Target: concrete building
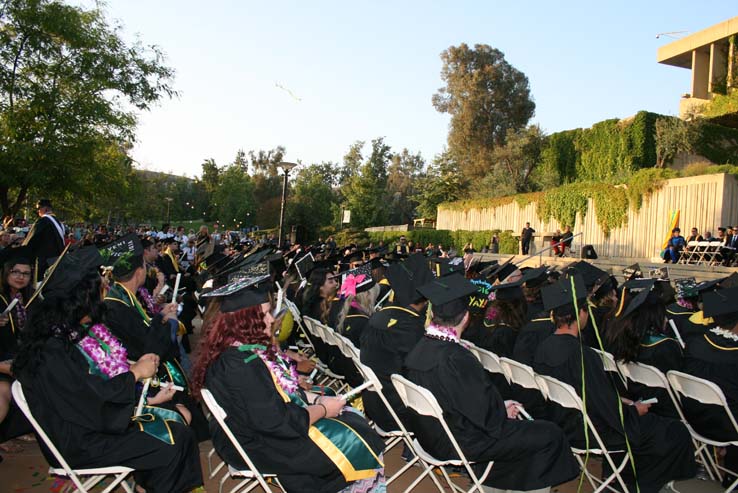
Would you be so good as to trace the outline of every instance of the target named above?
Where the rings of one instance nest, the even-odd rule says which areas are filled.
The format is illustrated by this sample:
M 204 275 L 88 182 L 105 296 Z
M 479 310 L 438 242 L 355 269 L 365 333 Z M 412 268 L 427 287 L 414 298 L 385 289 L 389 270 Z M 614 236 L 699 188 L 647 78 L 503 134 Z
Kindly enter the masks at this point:
M 738 16 L 720 23 L 670 43 L 658 49 L 657 58 L 658 63 L 690 69 L 692 73 L 691 82 L 691 92 L 683 96 L 680 103 L 680 118 L 686 118 L 712 99 L 714 94 L 725 94 L 729 88 L 738 87 L 736 60 L 738 53 L 735 40 L 738 33 Z

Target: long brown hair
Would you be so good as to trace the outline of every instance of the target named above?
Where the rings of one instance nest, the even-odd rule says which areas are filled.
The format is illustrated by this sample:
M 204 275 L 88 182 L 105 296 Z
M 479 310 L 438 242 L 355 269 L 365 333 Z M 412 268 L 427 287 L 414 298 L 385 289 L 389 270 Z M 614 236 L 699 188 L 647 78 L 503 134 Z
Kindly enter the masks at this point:
M 260 304 L 237 311 L 225 313 L 220 312 L 211 317 L 204 328 L 204 335 L 200 343 L 199 354 L 192 371 L 192 386 L 194 395 L 199 396 L 200 392 L 204 385 L 208 367 L 227 349 L 235 343 L 240 342 L 246 344 L 261 344 L 267 347 L 267 353 L 274 353 L 272 338 L 264 333 L 266 327 L 264 321 L 264 314 Z

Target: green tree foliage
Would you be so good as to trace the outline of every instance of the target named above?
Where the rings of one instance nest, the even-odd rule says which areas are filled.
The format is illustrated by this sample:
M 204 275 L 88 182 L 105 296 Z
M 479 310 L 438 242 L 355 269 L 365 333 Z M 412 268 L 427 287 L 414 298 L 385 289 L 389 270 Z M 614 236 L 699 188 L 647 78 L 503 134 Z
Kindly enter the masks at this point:
M 162 64 L 163 54 L 154 47 L 124 43 L 117 28 L 108 25 L 99 9 L 88 10 L 53 0 L 5 0 L 0 11 L 0 174 L 4 175 L 0 189 L 0 204 L 4 215 L 15 215 L 29 194 L 64 198 L 70 183 L 75 183 L 81 198 L 87 200 L 92 192 L 79 187 L 92 185 L 99 190 L 112 190 L 121 184 L 120 178 L 129 172 L 126 161 L 114 148 L 123 149 L 132 140 L 136 122 L 135 110 L 145 110 L 162 97 L 174 95 L 170 82 L 174 71 Z M 104 180 L 89 180 L 91 175 Z
M 256 209 L 256 203 L 254 199 L 254 184 L 247 172 L 236 162 L 221 171 L 219 186 L 213 197 L 217 220 L 228 228 L 238 228 L 250 225 Z
M 388 170 L 387 187 L 387 193 L 389 201 L 389 224 L 406 224 L 412 222 L 415 216 L 415 210 L 417 203 L 414 198 L 416 194 L 417 184 L 424 174 L 425 162 L 420 153 L 413 154 L 405 148 L 403 151 L 392 156 L 391 163 Z
M 338 201 L 338 194 L 333 188 L 334 179 L 333 175 L 335 166 L 333 163 L 322 163 L 308 166 L 300 169 L 293 183 L 288 201 L 287 214 L 287 224 L 303 226 L 311 237 L 317 238 L 319 228 L 330 226 L 333 222 L 333 210 Z
M 389 217 L 389 207 L 387 199 L 387 189 L 388 169 L 392 156 L 390 146 L 384 143 L 384 139 L 380 137 L 371 141 L 371 152 L 367 159 L 360 165 L 356 174 L 348 179 L 348 183 L 342 189 L 345 201 L 345 208 L 351 210 L 351 225 L 358 228 L 362 228 L 386 224 Z
M 262 227 L 273 227 L 278 225 L 281 206 L 281 196 L 283 185 L 283 175 L 277 165 L 284 160 L 286 150 L 283 146 L 279 146 L 274 149 L 268 150 L 249 151 L 249 166 L 252 171 L 254 201 L 259 204 L 252 225 L 258 225 Z
M 506 142 L 508 132 L 524 128 L 534 113 L 535 105 L 531 97 L 527 76 L 506 61 L 502 52 L 488 45 L 478 44 L 471 48 L 463 42 L 460 46 L 451 46 L 440 55 L 443 62 L 441 77 L 445 84 L 432 98 L 433 105 L 439 112 L 451 114 L 451 119 L 448 140 L 449 149 L 468 179 L 478 179 L 484 177 L 490 169 L 492 151 Z
M 438 204 L 461 199 L 465 194 L 467 184 L 459 168 L 458 164 L 453 158 L 448 150 L 437 155 L 429 167 L 425 176 L 419 179 L 416 186 L 417 192 L 413 198 L 417 203 L 417 216 L 423 218 L 436 218 Z
M 662 117 L 656 119 L 655 124 L 656 166 L 662 169 L 666 164 L 670 164 L 677 155 L 681 153 L 693 153 L 699 134 L 699 120 L 689 122 L 673 117 Z

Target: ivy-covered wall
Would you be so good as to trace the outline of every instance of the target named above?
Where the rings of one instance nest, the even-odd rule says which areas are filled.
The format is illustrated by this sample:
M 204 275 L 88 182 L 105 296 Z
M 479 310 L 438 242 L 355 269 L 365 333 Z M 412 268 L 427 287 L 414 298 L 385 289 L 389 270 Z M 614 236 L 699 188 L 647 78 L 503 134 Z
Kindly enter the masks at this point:
M 654 137 L 656 120 L 660 115 L 642 110 L 632 118 L 626 120 L 612 119 L 599 122 L 587 129 L 576 129 L 555 133 L 549 137 L 547 145 L 542 154 L 542 166 L 557 170 L 562 183 L 577 181 L 602 180 L 609 181 L 623 179 L 640 168 L 653 166 L 656 162 L 655 142 Z

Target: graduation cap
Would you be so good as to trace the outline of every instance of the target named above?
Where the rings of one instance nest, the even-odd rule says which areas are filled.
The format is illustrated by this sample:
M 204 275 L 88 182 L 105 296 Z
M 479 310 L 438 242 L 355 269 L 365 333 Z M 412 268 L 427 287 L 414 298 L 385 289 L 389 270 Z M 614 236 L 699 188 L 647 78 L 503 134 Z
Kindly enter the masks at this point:
M 496 279 L 502 282 L 519 268 L 512 263 L 512 258 L 502 264 L 500 264 L 493 268 L 487 276 L 487 280 L 493 281 Z
M 247 265 L 234 272 L 228 273 L 228 284 L 239 279 L 248 278 L 253 278 L 270 275 L 269 263 L 265 261 L 254 264 Z
M 492 284 L 483 279 L 473 279 L 469 281 L 477 287 L 477 292 L 470 295 L 469 298 L 469 309 L 482 311 L 485 310 L 489 300 Z
M 643 276 L 642 271 L 640 265 L 636 263 L 622 270 L 623 274 L 626 280 L 630 280 L 644 277 Z
M 697 284 L 696 280 L 692 277 L 693 278 L 683 278 L 675 280 L 676 293 L 677 297 L 681 299 L 696 298 L 699 293 L 696 288 Z
M 495 300 L 504 301 L 510 301 L 514 300 L 525 299 L 525 297 L 522 289 L 523 281 L 521 280 L 512 283 L 499 284 L 491 287 L 491 291 L 495 293 Z
M 717 279 L 709 281 L 703 281 L 696 285 L 695 288 L 698 293 L 703 295 L 712 290 L 714 290 L 717 286 L 723 279 Z
M 541 290 L 544 309 L 548 311 L 554 310 L 566 307 L 574 304 L 575 299 L 583 303 L 587 295 L 586 287 L 580 274 L 574 274 L 558 281 L 554 284 L 545 287 Z
M 143 261 L 142 257 L 143 251 L 143 247 L 140 240 L 136 234 L 130 233 L 99 248 L 99 252 L 105 266 L 112 268 L 113 275 L 117 277 L 124 276 L 132 272 L 143 265 Z
M 18 247 L 7 247 L 0 251 L 0 270 L 4 265 L 17 264 L 32 265 L 33 254 L 29 246 L 20 246 Z
M 371 270 L 382 268 L 386 267 L 386 266 L 385 262 L 381 259 L 377 257 L 368 260 L 365 265 L 369 265 Z
M 634 280 L 630 281 L 624 285 L 625 289 L 631 290 L 631 293 L 637 293 L 626 305 L 625 302 L 627 297 L 624 293 L 621 299 L 620 306 L 615 316 L 619 318 L 622 317 L 626 317 L 631 314 L 648 300 L 650 294 L 656 283 L 655 279 L 637 279 L 642 282 L 635 283 Z M 630 282 L 632 287 L 627 286 Z
M 522 285 L 523 284 L 527 287 L 533 288 L 538 287 L 545 283 L 548 278 L 548 267 L 544 265 L 537 268 L 529 269 L 524 272 L 520 281 Z
M 654 279 L 667 280 L 669 279 L 668 271 L 667 267 L 658 267 L 660 268 L 653 269 L 649 271 L 649 277 Z
M 371 274 L 371 266 L 367 263 L 350 270 L 343 272 L 341 276 L 341 283 L 340 294 L 343 296 L 354 296 L 359 293 L 369 290 L 376 284 Z
M 161 240 L 162 244 L 169 245 L 177 242 L 175 238 L 170 236 L 167 236 Z
M 492 260 L 494 261 L 484 262 L 485 266 L 479 265 L 478 270 L 479 268 L 478 273 L 482 276 L 488 276 L 499 264 L 500 263 L 496 260 Z
M 261 304 L 269 301 L 269 296 L 272 286 L 269 275 L 248 277 L 237 279 L 230 283 L 208 293 L 202 295 L 203 298 L 221 298 L 220 312 L 224 313 L 228 313 L 237 311 Z
M 294 265 L 301 279 L 306 279 L 310 272 L 315 266 L 315 262 L 313 254 L 309 251 L 307 254 L 294 261 Z
M 468 296 L 478 291 L 476 286 L 458 273 L 432 280 L 432 281 L 417 288 L 417 291 L 431 302 L 433 314 L 443 319 L 450 319 L 468 309 Z
M 609 278 L 609 274 L 605 271 L 588 262 L 581 260 L 583 261 L 576 262 L 570 265 L 567 270 L 572 270 L 581 275 L 587 289 L 591 289 L 596 285 L 600 285 Z
M 433 276 L 428 267 L 425 257 L 419 252 L 408 257 L 404 262 L 391 264 L 387 270 L 386 277 L 393 289 L 394 293 L 394 302 L 400 306 L 407 306 L 418 301 L 421 297 L 418 293 L 417 288 L 426 284 L 432 280 Z
M 703 311 L 705 317 L 720 317 L 729 316 L 738 314 L 738 286 L 725 289 L 720 289 L 707 293 L 703 294 Z
M 269 269 L 272 274 L 281 275 L 287 269 L 287 265 L 284 256 L 280 253 L 275 253 L 270 255 L 267 255 L 266 259 L 269 264 Z
M 720 287 L 723 288 L 730 288 L 738 286 L 738 272 L 735 272 L 731 274 L 731 275 L 724 279 L 719 282 Z
M 452 259 L 444 258 L 431 258 L 429 261 L 430 268 L 436 278 L 443 277 L 455 273 L 461 273 L 465 272 L 463 261 L 463 258 L 456 258 Z
M 50 299 L 60 297 L 70 293 L 85 276 L 91 273 L 96 273 L 98 268 L 103 264 L 103 259 L 96 247 L 91 246 L 74 249 L 67 248 L 58 258 L 54 259 L 53 263 L 46 273 L 42 284 L 28 302 L 27 307 L 39 295 L 46 299 Z

